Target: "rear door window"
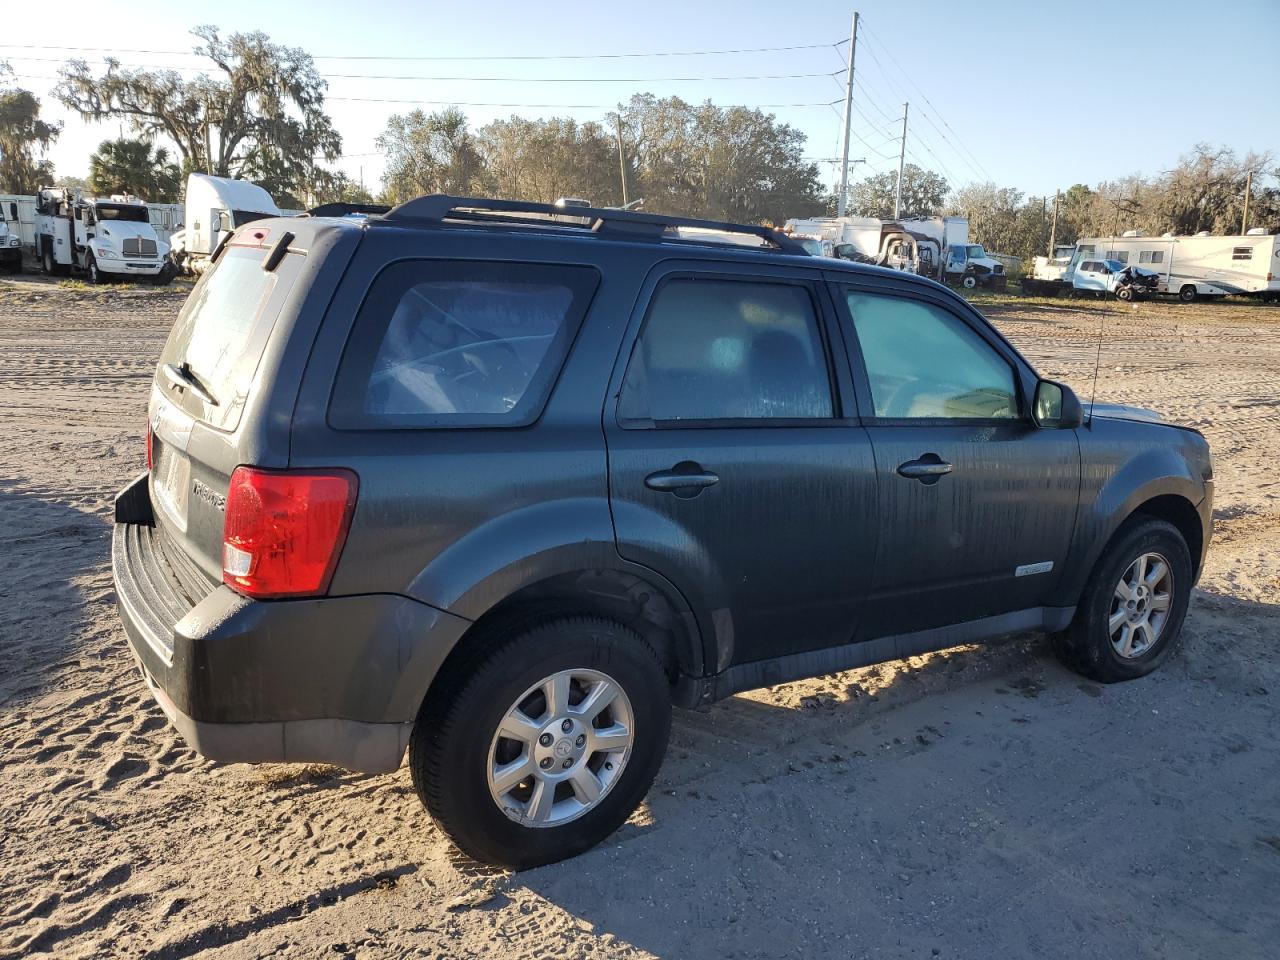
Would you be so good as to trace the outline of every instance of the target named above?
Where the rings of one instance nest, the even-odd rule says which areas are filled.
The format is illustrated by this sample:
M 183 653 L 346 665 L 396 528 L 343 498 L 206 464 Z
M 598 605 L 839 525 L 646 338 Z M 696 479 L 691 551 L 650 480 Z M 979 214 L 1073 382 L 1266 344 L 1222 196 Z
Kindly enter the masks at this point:
M 379 275 L 356 321 L 343 356 L 330 409 L 330 425 L 340 429 L 527 425 L 539 416 L 599 280 L 596 270 L 585 266 L 447 261 L 406 261 L 392 265 Z
M 286 255 L 273 272 L 262 269 L 267 252 L 263 248 L 227 246 L 210 275 L 194 291 L 175 324 L 161 357 L 161 363 L 181 368 L 185 363 L 192 378 L 213 396 L 217 404 L 205 404 L 191 391 L 186 391 L 180 402 L 184 409 L 217 429 L 235 429 L 276 318 L 281 297 L 273 297 L 273 292 L 287 293 L 305 258 L 297 254 Z
M 619 416 L 631 425 L 672 424 L 682 421 L 765 420 L 809 420 L 833 417 L 834 405 L 827 361 L 813 300 L 806 285 L 690 278 L 669 280 L 657 292 L 629 363 L 620 398 Z

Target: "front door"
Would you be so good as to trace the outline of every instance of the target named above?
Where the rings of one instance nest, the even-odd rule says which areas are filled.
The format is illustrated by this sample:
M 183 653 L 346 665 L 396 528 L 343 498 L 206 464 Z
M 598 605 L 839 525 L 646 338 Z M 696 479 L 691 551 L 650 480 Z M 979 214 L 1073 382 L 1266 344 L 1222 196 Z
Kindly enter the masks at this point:
M 624 557 L 658 570 L 685 592 L 693 608 L 709 612 L 703 631 L 717 640 L 708 671 L 852 641 L 870 580 L 875 552 L 876 477 L 870 442 L 855 416 L 851 381 L 827 294 L 810 270 L 712 264 L 692 272 L 687 263 L 650 278 L 620 364 L 605 417 L 611 501 L 619 550 Z
M 1023 379 L 1011 351 L 980 322 L 952 308 L 945 301 L 849 287 L 838 296 L 862 357 L 858 377 L 874 416 L 864 418 L 874 448 L 878 478 L 877 513 L 881 523 L 872 596 L 867 611 L 869 635 L 905 633 L 1040 606 L 1057 581 L 1071 539 L 1079 494 L 1081 464 L 1075 431 L 1038 429 L 1031 420 Z

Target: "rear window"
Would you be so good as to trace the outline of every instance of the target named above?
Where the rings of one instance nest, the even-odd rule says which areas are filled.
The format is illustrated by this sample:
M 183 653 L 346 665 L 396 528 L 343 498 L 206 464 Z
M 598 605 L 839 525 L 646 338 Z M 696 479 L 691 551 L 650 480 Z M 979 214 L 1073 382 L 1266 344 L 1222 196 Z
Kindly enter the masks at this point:
M 539 415 L 598 282 L 596 270 L 584 266 L 447 261 L 403 261 L 381 272 L 358 316 L 341 363 L 330 410 L 330 423 L 338 429 L 516 426 L 532 423 Z
M 269 298 L 279 284 L 289 284 L 303 258 L 298 255 L 287 255 L 274 271 L 266 271 L 261 267 L 268 252 L 259 247 L 227 247 L 210 275 L 195 289 L 176 322 L 161 357 L 161 364 L 187 365 L 191 375 L 217 400 L 216 405 L 205 405 L 188 390 L 181 403 L 186 410 L 219 430 L 236 428 L 275 319 L 275 311 L 267 309 Z

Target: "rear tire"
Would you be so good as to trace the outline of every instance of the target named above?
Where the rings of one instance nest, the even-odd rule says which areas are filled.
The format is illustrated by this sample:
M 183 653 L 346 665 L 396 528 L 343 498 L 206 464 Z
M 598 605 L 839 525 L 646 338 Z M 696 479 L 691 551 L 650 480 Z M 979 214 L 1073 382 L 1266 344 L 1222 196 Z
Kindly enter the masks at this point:
M 1094 569 L 1080 599 L 1075 617 L 1067 630 L 1053 637 L 1054 648 L 1060 659 L 1072 669 L 1099 682 L 1110 683 L 1139 678 L 1156 669 L 1169 657 L 1179 639 L 1189 602 L 1193 579 L 1192 561 L 1185 539 L 1175 526 L 1163 520 L 1139 516 L 1126 523 L 1109 544 Z M 1143 589 L 1134 592 L 1134 583 Z
M 420 798 L 435 821 L 463 852 L 483 862 L 520 870 L 572 857 L 599 843 L 624 823 L 647 793 L 665 755 L 671 717 L 670 686 L 660 657 L 637 633 L 615 622 L 595 617 L 566 617 L 543 622 L 496 643 L 431 692 L 419 712 L 409 746 L 411 776 Z M 611 684 L 617 691 L 611 704 L 591 718 L 588 703 Z M 504 736 L 512 728 L 519 736 Z
M 1189 303 L 1194 302 L 1198 296 L 1197 288 L 1191 284 L 1187 284 L 1180 288 L 1179 293 L 1179 297 L 1182 302 Z

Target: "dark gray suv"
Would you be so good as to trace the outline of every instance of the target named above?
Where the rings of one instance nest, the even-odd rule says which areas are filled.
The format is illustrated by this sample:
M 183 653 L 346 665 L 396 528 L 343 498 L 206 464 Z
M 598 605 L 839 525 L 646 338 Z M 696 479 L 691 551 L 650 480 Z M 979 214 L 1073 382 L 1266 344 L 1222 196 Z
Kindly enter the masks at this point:
M 428 196 L 368 218 L 264 219 L 238 229 L 190 296 L 160 357 L 149 406 L 148 471 L 118 495 L 112 557 L 120 612 L 146 683 L 192 747 L 216 761 L 320 761 L 368 772 L 394 771 L 407 755 L 423 803 L 462 849 L 482 860 L 524 868 L 575 854 L 600 841 L 627 818 L 650 787 L 666 747 L 672 705 L 703 705 L 743 690 L 1023 631 L 1046 631 L 1070 665 L 1101 682 L 1141 677 L 1172 651 L 1211 535 L 1212 466 L 1204 438 L 1137 410 L 1099 405 L 1087 417 L 1069 388 L 1044 380 L 964 299 L 921 277 L 807 255 L 802 246 L 770 230 L 611 210 Z

